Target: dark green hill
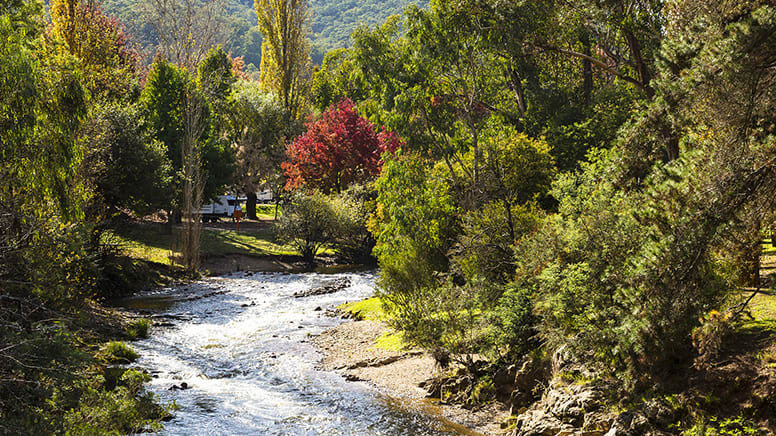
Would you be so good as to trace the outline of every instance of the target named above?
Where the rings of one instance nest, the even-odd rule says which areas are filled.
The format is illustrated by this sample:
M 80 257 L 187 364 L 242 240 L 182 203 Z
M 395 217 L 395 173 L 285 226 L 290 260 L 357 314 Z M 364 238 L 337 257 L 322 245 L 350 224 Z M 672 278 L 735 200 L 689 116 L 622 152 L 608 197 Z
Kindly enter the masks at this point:
M 371 26 L 381 23 L 389 16 L 401 13 L 407 5 L 414 4 L 424 7 L 428 5 L 428 0 L 310 0 L 310 12 L 313 46 L 313 59 L 318 65 L 328 50 L 351 46 L 350 33 L 361 23 Z M 256 28 L 256 18 L 252 0 L 224 0 L 222 35 L 222 42 L 226 50 L 231 52 L 236 56 L 244 56 L 246 64 L 252 64 L 258 67 L 260 62 L 261 35 Z M 116 17 L 124 24 L 136 45 L 149 62 L 155 50 L 155 33 L 149 16 L 147 0 L 103 0 L 103 7 L 107 13 Z M 249 70 L 257 70 L 249 65 Z
M 332 49 L 351 46 L 350 33 L 361 23 L 371 26 L 384 22 L 387 17 L 401 13 L 407 5 L 414 4 L 424 7 L 428 5 L 428 0 L 310 0 L 312 24 L 315 45 L 327 51 Z

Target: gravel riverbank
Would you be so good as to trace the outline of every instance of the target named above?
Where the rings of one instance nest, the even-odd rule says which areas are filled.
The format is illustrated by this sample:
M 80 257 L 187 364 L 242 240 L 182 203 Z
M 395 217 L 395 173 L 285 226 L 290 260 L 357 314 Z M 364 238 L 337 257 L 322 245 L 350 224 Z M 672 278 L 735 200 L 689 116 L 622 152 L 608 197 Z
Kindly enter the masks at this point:
M 495 435 L 504 434 L 499 425 L 508 417 L 508 410 L 498 403 L 486 405 L 474 410 L 465 409 L 454 405 L 444 405 L 426 397 L 428 393 L 417 385 L 434 376 L 437 369 L 434 360 L 427 354 L 417 350 L 401 351 L 391 351 L 375 347 L 376 340 L 390 330 L 383 322 L 366 320 L 348 322 L 324 332 L 312 341 L 324 356 L 321 365 L 323 369 L 338 371 L 351 381 L 367 381 L 389 396 L 406 401 L 416 407 L 441 416 L 462 426 L 461 433 L 472 435 Z

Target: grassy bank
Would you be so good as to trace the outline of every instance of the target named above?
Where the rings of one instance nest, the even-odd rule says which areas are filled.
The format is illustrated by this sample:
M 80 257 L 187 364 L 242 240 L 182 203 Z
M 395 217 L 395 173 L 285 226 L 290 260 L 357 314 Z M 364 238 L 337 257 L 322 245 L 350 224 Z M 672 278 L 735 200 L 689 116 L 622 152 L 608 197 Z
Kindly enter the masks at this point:
M 220 223 L 203 225 L 200 251 L 203 256 L 231 255 L 235 254 L 253 256 L 280 255 L 295 255 L 292 247 L 276 242 L 274 228 L 272 222 L 267 220 L 241 222 L 239 232 L 234 223 L 225 221 Z M 162 223 L 138 222 L 126 222 L 105 233 L 104 242 L 114 245 L 123 253 L 132 258 L 174 266 L 181 253 L 181 226 L 170 227 Z

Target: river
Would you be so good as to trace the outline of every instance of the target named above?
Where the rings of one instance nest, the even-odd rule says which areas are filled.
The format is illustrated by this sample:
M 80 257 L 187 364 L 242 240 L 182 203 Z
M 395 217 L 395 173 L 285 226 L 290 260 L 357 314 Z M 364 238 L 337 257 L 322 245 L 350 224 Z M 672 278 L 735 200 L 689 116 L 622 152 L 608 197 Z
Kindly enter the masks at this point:
M 371 272 L 330 274 L 236 274 L 208 279 L 181 287 L 161 289 L 124 300 L 121 305 L 147 313 L 157 325 L 148 339 L 132 343 L 141 356 L 136 365 L 149 371 L 154 377 L 148 388 L 164 403 L 175 402 L 179 407 L 171 421 L 165 423 L 163 434 L 174 435 L 434 435 L 457 434 L 455 426 L 399 399 L 389 397 L 364 382 L 347 382 L 339 374 L 319 369 L 320 355 L 310 343 L 311 337 L 343 321 L 325 316 L 322 310 L 330 306 L 371 296 L 374 292 L 375 273 Z M 294 299 L 293 294 L 345 278 L 350 279 L 351 286 L 332 294 Z M 182 383 L 189 385 L 187 390 L 169 389 Z

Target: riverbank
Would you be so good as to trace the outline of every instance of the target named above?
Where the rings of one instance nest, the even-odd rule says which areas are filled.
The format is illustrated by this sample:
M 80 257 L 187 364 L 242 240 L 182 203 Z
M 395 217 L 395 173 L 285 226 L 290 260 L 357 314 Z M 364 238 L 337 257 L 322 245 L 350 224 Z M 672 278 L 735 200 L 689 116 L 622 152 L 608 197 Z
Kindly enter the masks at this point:
M 324 332 L 311 341 L 324 356 L 321 365 L 322 369 L 336 371 L 351 381 L 366 381 L 387 395 L 404 400 L 419 409 L 439 415 L 448 420 L 472 430 L 470 434 L 493 435 L 505 434 L 500 425 L 509 415 L 509 410 L 499 403 L 495 402 L 472 409 L 466 409 L 457 405 L 444 405 L 433 399 L 427 397 L 428 393 L 418 385 L 434 377 L 438 369 L 433 358 L 427 353 L 416 350 L 394 350 L 376 346 L 380 339 L 391 333 L 391 329 L 383 322 L 378 320 L 360 320 L 345 323 Z

